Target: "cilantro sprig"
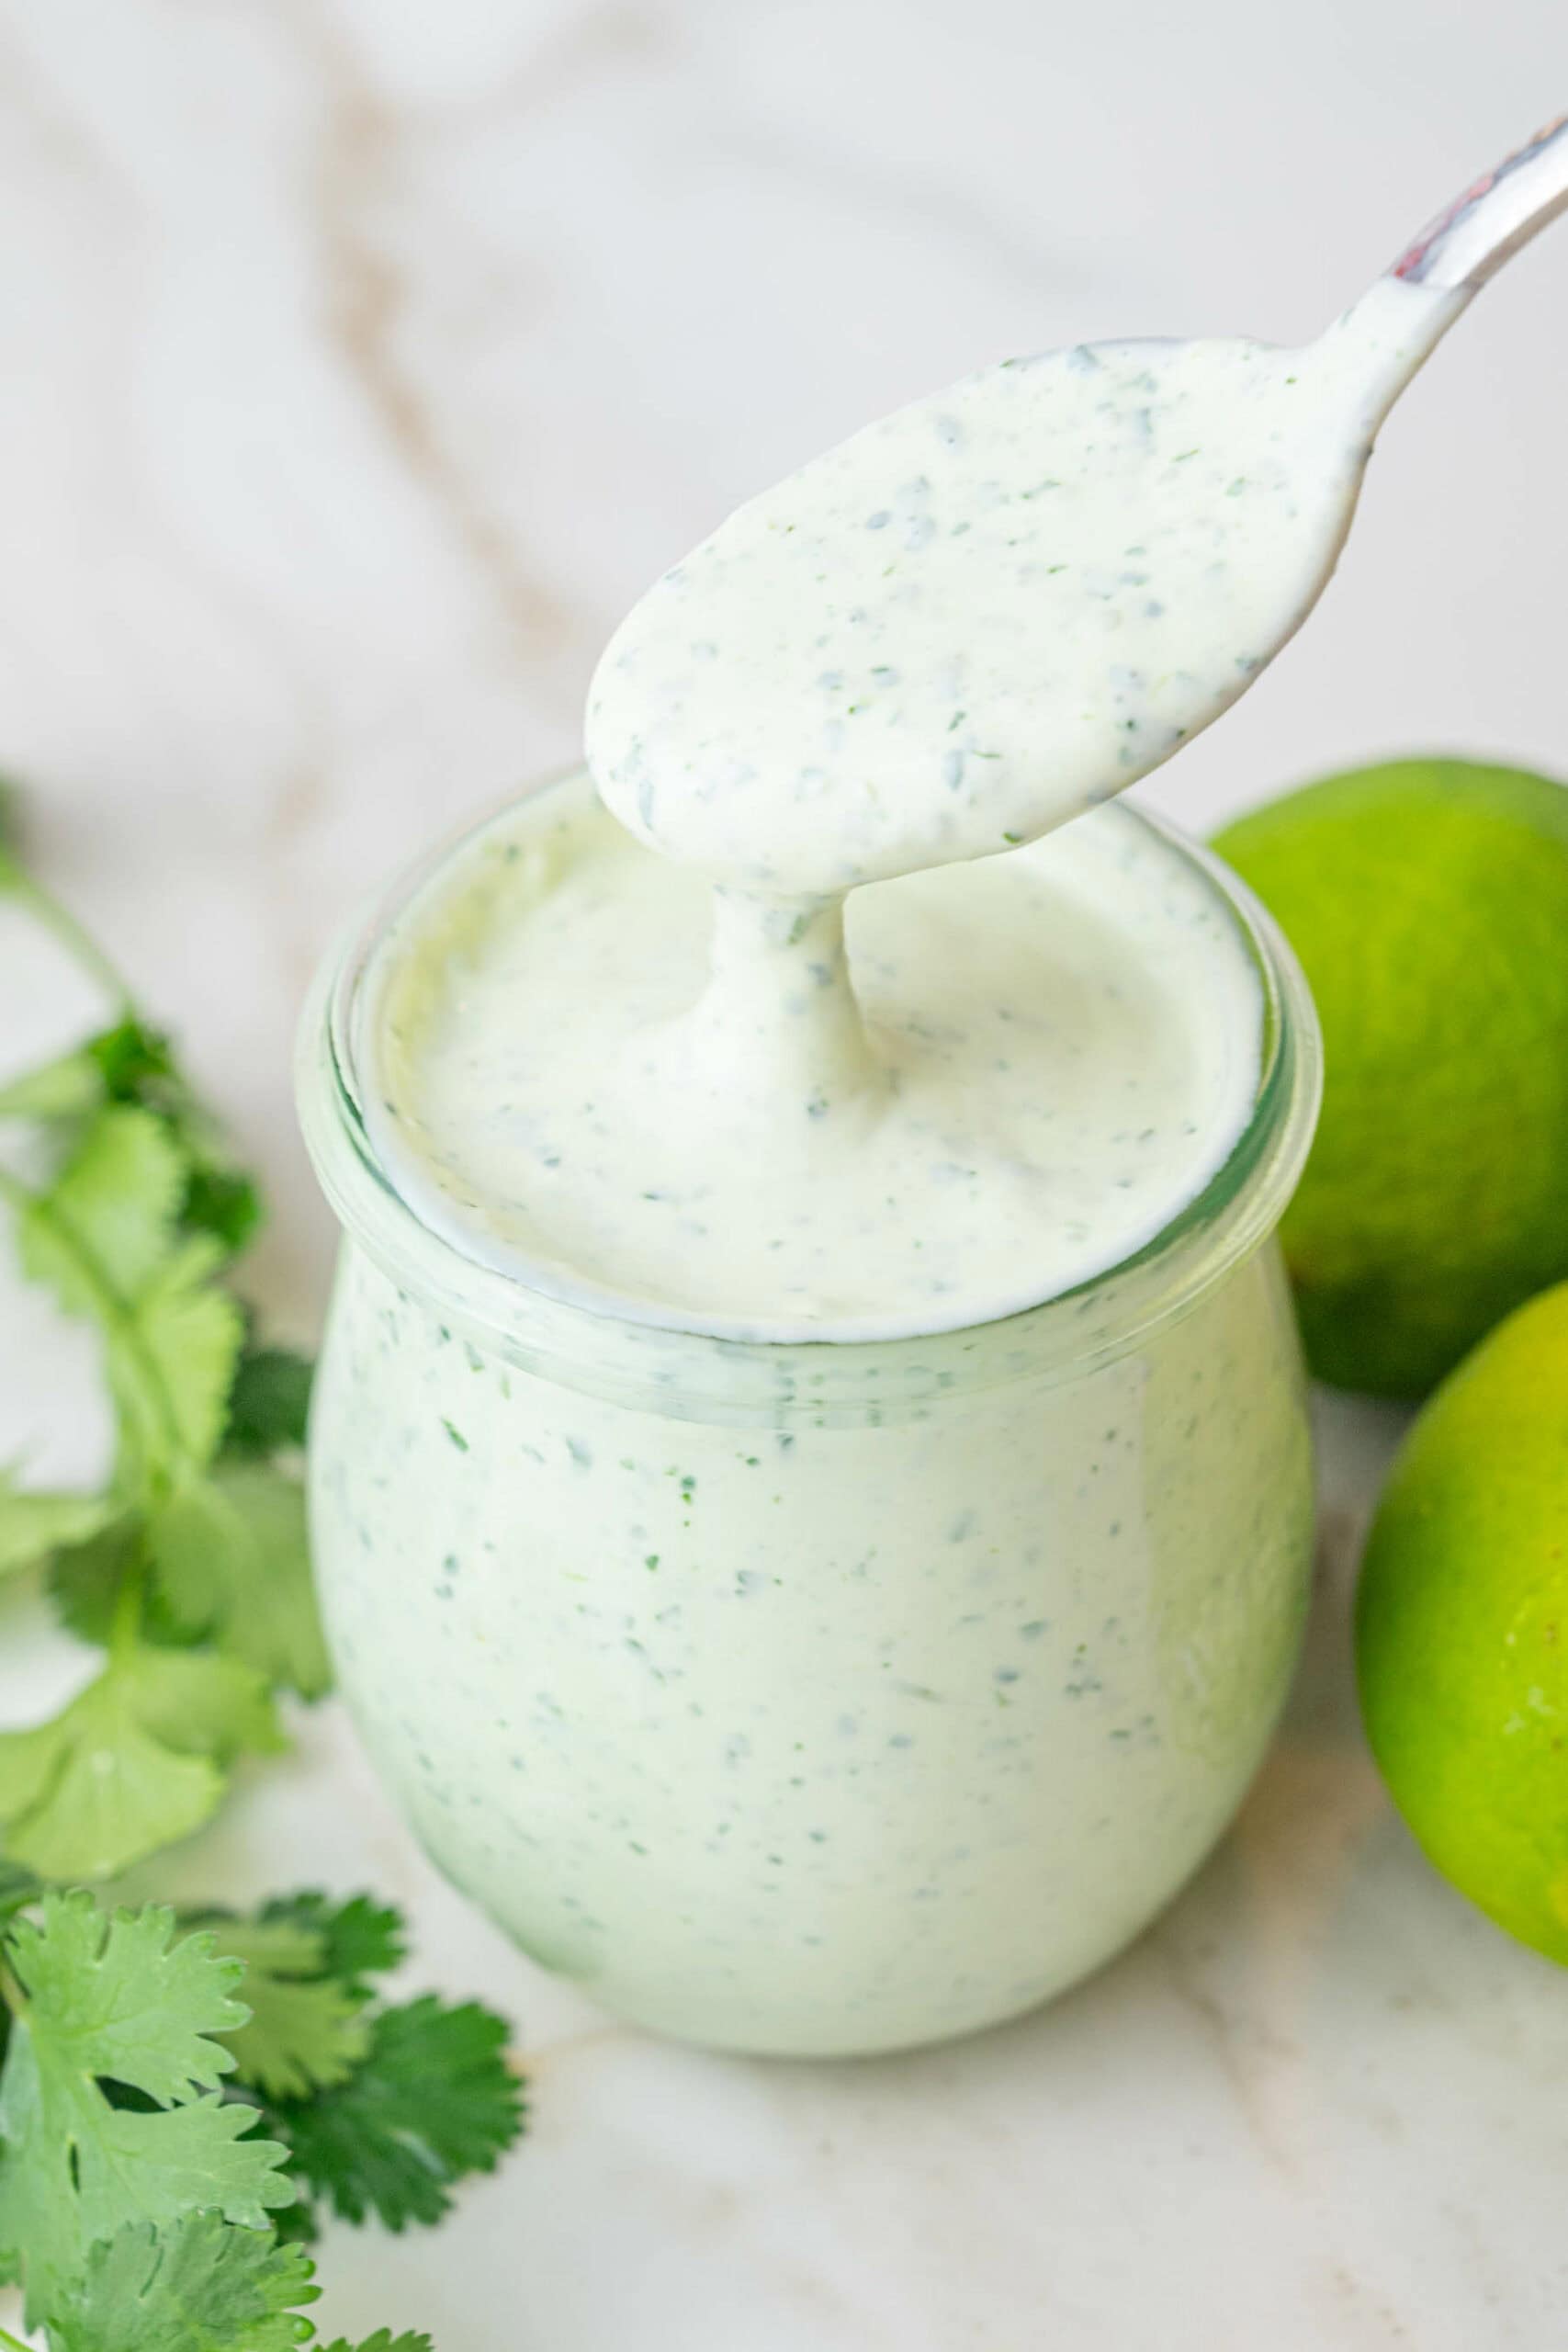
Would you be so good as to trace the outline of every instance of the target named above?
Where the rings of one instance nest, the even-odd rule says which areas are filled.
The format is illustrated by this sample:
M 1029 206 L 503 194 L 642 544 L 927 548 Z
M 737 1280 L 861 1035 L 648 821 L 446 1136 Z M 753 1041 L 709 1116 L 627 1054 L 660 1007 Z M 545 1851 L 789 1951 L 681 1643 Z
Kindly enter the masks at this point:
M 28 2323 L 46 2331 L 51 2352 L 273 2352 L 314 2340 L 302 2310 L 317 2294 L 299 2239 L 312 2233 L 316 2199 L 355 2222 L 373 2212 L 392 2228 L 440 2219 L 460 2176 L 491 2169 L 523 2128 L 522 2090 L 504 2056 L 505 2025 L 474 2003 L 378 2003 L 376 1982 L 403 1958 L 400 1917 L 363 1896 L 338 1903 L 313 1892 L 274 1900 L 251 1916 L 209 1913 L 193 1928 L 159 1905 L 106 1915 L 89 1891 L 49 1891 L 20 1871 L 0 1871 L 4 1993 L 11 2027 L 0 2086 L 0 2276 L 23 2285 Z M 381 2331 L 356 2352 L 429 2352 L 428 2338 Z
M 272 1752 L 284 1743 L 272 1696 L 285 1689 L 315 1699 L 331 1679 L 311 1588 L 299 1461 L 310 1366 L 288 1351 L 255 1344 L 229 1273 L 262 1215 L 255 1182 L 233 1161 L 219 1124 L 184 1074 L 171 1042 L 139 1009 L 124 981 L 73 918 L 26 870 L 0 829 L 0 895 L 20 902 L 76 958 L 109 1001 L 107 1024 L 77 1046 L 0 1088 L 0 1136 L 25 1136 L 46 1169 L 41 1182 L 0 1159 L 0 1200 L 11 1207 L 22 1269 L 97 1333 L 118 1433 L 113 1473 L 101 1493 L 36 1492 L 0 1466 L 0 1575 L 40 1566 L 63 1623 L 106 1653 L 100 1673 L 48 1723 L 0 1733 L 0 1826 L 9 1853 L 53 1880 L 108 1877 L 198 1827 L 217 1810 L 240 1756 Z
M 474 2002 L 450 2007 L 429 1996 L 382 2009 L 372 2018 L 364 2056 L 339 2082 L 308 2098 L 265 2097 L 259 2101 L 263 2123 L 288 2148 L 288 2167 L 303 2192 L 281 2224 L 295 2234 L 314 2235 L 322 2199 L 342 2218 L 357 2224 L 371 2215 L 396 2233 L 413 2223 L 434 2225 L 450 2211 L 452 2186 L 468 2174 L 490 2172 L 522 2128 L 522 2095 L 504 2064 L 505 2023 Z
M 228 2225 L 214 2211 L 191 2212 L 167 2230 L 134 2223 L 93 2246 L 79 2279 L 55 2300 L 49 2321 L 50 2352 L 217 2352 L 234 2345 L 249 2352 L 285 2352 L 309 2339 L 311 2330 L 299 2307 L 317 2298 L 310 2264 L 297 2247 L 282 2246 L 265 2233 Z
M 439 2222 L 450 2207 L 452 2188 L 466 2175 L 490 2172 L 524 2127 L 522 2088 L 505 2059 L 505 2021 L 477 2003 L 447 2004 L 429 1995 L 400 2004 L 380 2004 L 375 1983 L 401 1959 L 404 1939 L 399 1916 L 361 1897 L 335 1907 L 317 1894 L 268 1904 L 253 1920 L 214 1919 L 217 1948 L 246 1958 L 253 2018 L 226 2041 L 237 2064 L 231 2096 L 254 2101 L 265 2131 L 283 2146 L 298 2200 L 276 2219 L 281 2232 L 303 2239 L 316 2235 L 322 2205 L 355 2224 L 373 2216 L 391 2231 Z
M 217 2096 L 235 2060 L 217 2037 L 243 2026 L 248 2012 L 233 1996 L 243 1965 L 217 1955 L 202 1937 L 176 1938 L 174 1914 L 156 1906 L 107 1919 L 89 1892 L 44 1894 L 39 1918 L 16 1921 L 5 1943 L 12 2025 L 0 2093 L 0 2249 L 12 2275 L 25 2285 L 28 2323 L 45 2323 L 62 2294 L 83 2276 L 91 2246 L 132 2224 L 172 2225 L 187 2212 L 212 2208 L 231 2223 L 265 2230 L 269 2209 L 290 2201 L 282 2146 L 253 2133 L 254 2118 Z M 141 2094 L 147 2109 L 111 2103 L 106 2083 Z
M 311 1366 L 290 1351 L 258 1344 L 228 1277 L 261 1214 L 259 1195 L 176 1060 L 100 950 L 19 864 L 0 781 L 0 896 L 25 904 L 97 983 L 110 1006 L 107 1024 L 77 1046 L 0 1088 L 0 1139 L 25 1137 L 27 1174 L 0 1155 L 0 1203 L 10 1206 L 23 1269 L 97 1332 L 118 1436 L 112 1476 L 95 1494 L 40 1491 L 0 1464 L 0 1577 L 39 1566 L 62 1623 L 105 1654 L 97 1673 L 51 1720 L 0 1735 L 0 2282 L 22 2287 L 28 2322 L 61 2352 L 433 2352 L 427 2335 L 383 2328 L 358 2346 L 320 2343 L 307 2309 L 318 2293 L 304 2248 L 322 2210 L 398 2229 L 441 2219 L 462 2176 L 492 2168 L 524 2126 L 503 2022 L 474 2003 L 384 2002 L 379 1983 L 404 1957 L 402 1920 L 365 1895 L 336 1902 L 310 1891 L 270 1901 L 254 1914 L 102 1911 L 90 1890 L 48 1883 L 106 1878 L 199 1826 L 219 1805 L 236 1759 L 283 1746 L 274 1694 L 321 1695 L 330 1679 L 311 1589 L 299 1469 Z M 0 2352 L 25 2350 L 0 2326 Z

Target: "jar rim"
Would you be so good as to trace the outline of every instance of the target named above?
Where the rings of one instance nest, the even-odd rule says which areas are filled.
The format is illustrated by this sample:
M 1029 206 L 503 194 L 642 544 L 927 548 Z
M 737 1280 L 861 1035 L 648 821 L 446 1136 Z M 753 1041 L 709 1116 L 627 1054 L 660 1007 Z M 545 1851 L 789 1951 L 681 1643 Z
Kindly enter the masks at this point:
M 1160 1325 L 1183 1313 L 1272 1233 L 1296 1185 L 1315 1126 L 1322 1089 L 1321 1037 L 1307 980 L 1269 912 L 1222 860 L 1147 808 L 1120 802 L 1118 814 L 1159 836 L 1206 879 L 1235 923 L 1259 980 L 1263 1004 L 1262 1052 L 1251 1113 L 1226 1159 L 1177 1216 L 1134 1252 L 1059 1293 L 991 1320 L 920 1334 L 770 1338 L 697 1327 L 562 1291 L 483 1263 L 425 1223 L 395 1186 L 370 1138 L 354 1048 L 361 986 L 389 926 L 467 841 L 575 770 L 558 773 L 465 823 L 400 871 L 346 927 L 318 969 L 300 1020 L 296 1074 L 299 1121 L 319 1180 L 344 1232 L 400 1289 L 424 1299 L 446 1325 L 563 1384 L 671 1408 L 672 1395 L 697 1417 L 744 1419 L 793 1399 L 818 1419 L 859 1418 L 938 1391 L 983 1389 L 1029 1374 L 1078 1373 L 1126 1352 Z

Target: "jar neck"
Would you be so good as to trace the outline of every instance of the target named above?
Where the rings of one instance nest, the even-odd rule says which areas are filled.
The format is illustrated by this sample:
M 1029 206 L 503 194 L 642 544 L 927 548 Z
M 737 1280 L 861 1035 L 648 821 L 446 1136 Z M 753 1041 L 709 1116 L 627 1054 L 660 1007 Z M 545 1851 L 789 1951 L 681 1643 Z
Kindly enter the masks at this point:
M 1201 872 L 1236 925 L 1258 972 L 1264 1010 L 1259 1082 L 1249 1119 L 1228 1159 L 1203 1190 L 1143 1250 L 1077 1287 L 1000 1319 L 921 1337 L 762 1340 L 675 1326 L 627 1312 L 621 1303 L 565 1295 L 488 1267 L 423 1224 L 397 1192 L 367 1132 L 355 1052 L 362 983 L 389 925 L 451 853 L 450 845 L 424 862 L 322 967 L 307 1004 L 299 1039 L 298 1085 L 300 1121 L 321 1185 L 347 1236 L 392 1282 L 481 1349 L 570 1387 L 662 1411 L 739 1425 L 763 1420 L 852 1425 L 926 1408 L 934 1398 L 974 1393 L 1021 1378 L 1077 1378 L 1137 1346 L 1162 1324 L 1183 1313 L 1272 1234 L 1294 1188 L 1312 1138 L 1321 1090 L 1321 1049 L 1315 1016 L 1302 971 L 1269 918 L 1227 868 L 1145 812 L 1123 809 L 1125 821 L 1152 829 Z M 753 909 L 736 910 L 737 953 L 757 951 Z

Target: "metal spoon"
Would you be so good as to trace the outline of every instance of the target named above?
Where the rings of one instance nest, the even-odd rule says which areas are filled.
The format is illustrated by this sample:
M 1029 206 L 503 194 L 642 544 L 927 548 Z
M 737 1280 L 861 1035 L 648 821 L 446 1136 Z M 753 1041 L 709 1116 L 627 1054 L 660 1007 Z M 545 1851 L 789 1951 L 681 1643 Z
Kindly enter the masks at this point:
M 1568 208 L 1568 114 L 1547 124 L 1529 141 L 1471 185 L 1428 223 L 1395 263 L 1388 275 L 1406 282 L 1473 295 L 1519 249 Z
M 741 508 L 638 603 L 610 643 L 589 693 L 589 764 L 613 813 L 654 849 L 740 890 L 805 899 L 919 867 L 994 854 L 1042 835 L 1160 764 L 1235 701 L 1301 625 L 1333 573 L 1382 418 L 1483 282 L 1568 204 L 1568 117 L 1462 191 L 1328 332 L 1296 352 L 1248 341 L 1107 343 L 1002 365 L 884 419 Z

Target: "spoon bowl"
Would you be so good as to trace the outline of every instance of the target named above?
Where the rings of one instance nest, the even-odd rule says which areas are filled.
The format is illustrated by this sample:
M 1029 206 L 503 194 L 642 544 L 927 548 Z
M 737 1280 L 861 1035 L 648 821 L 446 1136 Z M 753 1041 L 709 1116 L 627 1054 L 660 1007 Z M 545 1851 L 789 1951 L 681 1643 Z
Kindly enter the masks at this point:
M 722 883 L 782 898 L 822 898 L 884 876 L 1003 851 L 1041 836 L 1151 771 L 1231 707 L 1299 628 L 1333 573 L 1381 420 L 1486 277 L 1568 204 L 1568 123 L 1559 121 L 1455 200 L 1324 336 L 1296 351 L 1245 340 L 1107 342 L 1003 363 L 874 424 L 742 507 L 645 595 L 610 641 L 589 694 L 588 757 L 601 794 L 615 816 L 650 847 Z

